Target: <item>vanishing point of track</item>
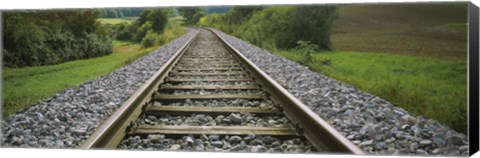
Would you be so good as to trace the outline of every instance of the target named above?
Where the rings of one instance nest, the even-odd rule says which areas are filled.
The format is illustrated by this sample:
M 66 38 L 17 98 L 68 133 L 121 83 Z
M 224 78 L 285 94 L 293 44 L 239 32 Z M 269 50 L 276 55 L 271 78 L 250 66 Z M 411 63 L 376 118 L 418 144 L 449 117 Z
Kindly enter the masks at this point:
M 174 139 L 184 136 L 201 137 L 205 140 L 214 139 L 221 137 L 233 139 L 235 143 L 240 143 L 242 138 L 269 137 L 282 140 L 291 139 L 302 142 L 302 145 L 311 148 L 304 152 L 340 152 L 355 154 L 363 154 L 362 150 L 357 147 L 273 80 L 213 31 L 202 29 L 190 39 L 187 43 L 136 92 L 85 141 L 81 144 L 80 148 L 123 148 L 127 138 L 158 136 Z M 289 152 L 277 147 L 279 152 Z M 182 150 L 182 146 L 178 146 L 178 150 Z M 229 149 L 225 151 L 236 151 Z M 189 143 L 194 143 L 191 139 Z

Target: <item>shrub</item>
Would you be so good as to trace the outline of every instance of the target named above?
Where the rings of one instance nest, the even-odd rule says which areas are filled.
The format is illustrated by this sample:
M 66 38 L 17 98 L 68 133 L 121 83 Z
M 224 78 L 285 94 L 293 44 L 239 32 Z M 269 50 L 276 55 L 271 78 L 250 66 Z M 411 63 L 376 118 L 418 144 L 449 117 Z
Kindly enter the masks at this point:
M 141 26 L 137 28 L 135 34 L 133 36 L 133 40 L 139 42 L 143 39 L 149 30 L 151 30 L 152 26 L 150 22 L 147 22 L 145 23 Z
M 276 6 L 263 8 L 256 7 L 240 8 L 232 8 L 224 15 L 212 14 L 201 18 L 198 25 L 203 26 L 213 27 L 241 38 L 253 44 L 270 50 L 277 49 L 291 49 L 297 47 L 297 40 L 309 41 L 313 44 L 318 45 L 321 50 L 331 50 L 330 38 L 332 25 L 337 16 L 337 12 L 335 6 L 301 6 L 303 7 L 291 6 L 287 7 L 283 6 Z
M 80 10 L 76 11 L 67 11 L 29 12 L 5 13 L 3 21 L 4 25 L 4 38 L 3 42 L 4 48 L 4 65 L 7 67 L 16 67 L 46 65 L 55 64 L 71 60 L 87 58 L 105 55 L 111 53 L 111 41 L 108 37 L 107 31 L 100 27 L 96 21 L 98 14 L 94 12 L 85 10 Z
M 170 10 L 160 9 L 149 9 L 151 10 L 146 10 L 142 12 L 139 18 L 131 24 L 127 23 L 120 23 L 115 26 L 115 38 L 121 40 L 132 40 L 138 42 L 142 42 L 147 33 L 151 30 L 158 34 L 162 33 L 165 29 L 168 22 L 167 14 L 169 14 L 165 12 L 170 12 Z
M 124 22 L 120 23 L 115 25 L 115 30 L 114 37 L 119 40 L 128 40 L 132 39 L 132 35 L 136 29 L 133 28 L 135 27 L 131 24 Z
M 315 62 L 314 57 L 314 53 L 316 53 L 318 51 L 319 47 L 318 45 L 313 44 L 312 45 L 310 41 L 303 41 L 301 40 L 297 42 L 298 46 L 295 48 L 295 52 L 299 53 L 302 57 L 302 59 L 300 62 L 300 64 L 305 65 L 309 65 L 307 64 L 311 63 Z
M 146 36 L 142 39 L 141 43 L 144 48 L 152 46 L 156 43 L 157 43 L 158 39 L 157 39 L 159 35 L 153 31 L 151 30 L 147 32 Z

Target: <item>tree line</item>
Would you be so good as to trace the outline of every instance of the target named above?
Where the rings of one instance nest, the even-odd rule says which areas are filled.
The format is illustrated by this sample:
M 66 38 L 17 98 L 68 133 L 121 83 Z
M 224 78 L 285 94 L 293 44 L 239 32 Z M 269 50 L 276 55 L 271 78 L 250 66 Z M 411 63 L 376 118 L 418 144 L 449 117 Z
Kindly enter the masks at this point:
M 213 13 L 205 15 L 198 19 L 197 25 L 216 28 L 223 31 L 243 39 L 255 45 L 269 49 L 292 49 L 298 47 L 302 42 L 316 45 L 318 47 L 311 47 L 320 50 L 332 50 L 330 39 L 331 31 L 334 20 L 338 17 L 335 6 L 273 6 L 269 7 L 235 7 L 231 8 L 224 14 Z
M 97 10 L 100 14 L 99 16 L 102 18 L 116 18 L 131 17 L 135 17 L 140 15 L 145 9 L 143 8 L 126 8 L 110 9 L 104 8 L 106 9 L 97 9 Z
M 38 11 L 16 12 L 7 12 L 3 14 L 3 48 L 3 64 L 7 67 L 15 67 L 34 66 L 54 64 L 72 60 L 89 58 L 106 55 L 112 53 L 111 40 L 106 31 L 97 21 L 99 13 L 92 10 L 77 10 L 73 11 Z
M 97 20 L 102 13 L 97 10 L 50 11 L 8 12 L 4 14 L 3 23 L 3 42 L 4 66 L 12 68 L 16 67 L 35 66 L 56 64 L 68 61 L 103 56 L 112 53 L 112 48 L 111 43 L 112 39 L 133 41 L 141 43 L 143 47 L 148 47 L 163 44 L 184 33 L 184 31 L 179 25 L 174 22 L 169 22 L 168 18 L 177 14 L 173 9 L 136 9 L 142 11 L 136 20 L 130 23 L 120 23 L 115 25 L 107 24 L 101 24 Z
M 140 11 L 138 18 L 133 23 L 122 23 L 115 25 L 100 25 L 96 18 L 106 15 L 99 10 L 51 11 L 8 12 L 4 14 L 3 22 L 4 44 L 3 52 L 4 56 L 4 66 L 9 67 L 19 67 L 55 64 L 67 61 L 101 56 L 112 53 L 111 39 L 139 41 L 145 47 L 165 43 L 184 31 L 167 19 L 180 14 L 185 18 L 184 24 L 204 26 L 216 28 L 241 38 L 261 47 L 269 49 L 290 49 L 298 47 L 302 43 L 318 45 L 314 49 L 331 50 L 330 37 L 332 24 L 337 15 L 336 8 L 332 6 L 273 6 L 271 7 L 241 7 L 223 8 L 218 10 L 227 13 L 206 13 L 205 8 L 151 9 L 136 8 L 124 9 L 102 9 L 106 10 L 120 10 L 123 16 L 136 14 Z M 172 28 L 164 32 L 167 27 Z M 208 10 L 216 10 L 214 7 Z

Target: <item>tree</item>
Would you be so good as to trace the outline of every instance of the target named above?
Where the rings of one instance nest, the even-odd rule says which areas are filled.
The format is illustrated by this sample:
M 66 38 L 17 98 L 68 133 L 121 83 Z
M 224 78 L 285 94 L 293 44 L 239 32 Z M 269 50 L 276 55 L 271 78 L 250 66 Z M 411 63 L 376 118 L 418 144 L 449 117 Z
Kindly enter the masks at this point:
M 320 49 L 327 50 L 331 50 L 330 38 L 332 25 L 337 15 L 336 8 L 333 6 L 311 6 L 293 7 L 295 6 L 285 7 L 270 7 L 263 9 L 260 11 L 248 8 L 232 8 L 227 14 L 227 22 L 231 25 L 239 25 L 239 27 L 233 27 L 233 34 L 242 38 L 252 43 L 268 49 L 289 49 L 297 47 L 297 41 L 309 41 L 313 44 L 318 45 Z M 249 17 L 245 21 L 244 17 Z
M 166 14 L 163 10 L 157 9 L 158 10 L 153 10 L 148 16 L 148 21 L 150 21 L 152 26 L 152 30 L 153 30 L 158 33 L 164 32 L 163 31 L 168 21 Z
M 233 7 L 228 11 L 226 15 L 227 21 L 231 24 L 240 24 L 249 19 L 251 15 L 258 11 L 262 11 L 262 7 Z
M 178 9 L 181 15 L 186 19 L 184 23 L 184 24 L 189 25 L 194 25 L 198 22 L 201 17 L 205 15 L 205 14 L 202 9 L 198 8 L 182 8 Z
M 297 41 L 301 40 L 308 41 L 312 42 L 314 44 L 319 45 L 320 48 L 328 50 L 332 49 L 330 41 L 331 31 L 333 24 L 334 20 L 338 17 L 337 12 L 335 6 L 305 6 L 301 7 L 298 7 L 291 12 L 292 20 L 290 24 L 289 31 L 293 33 L 291 38 L 296 41 L 290 41 L 286 43 L 286 46 L 291 47 L 295 46 Z

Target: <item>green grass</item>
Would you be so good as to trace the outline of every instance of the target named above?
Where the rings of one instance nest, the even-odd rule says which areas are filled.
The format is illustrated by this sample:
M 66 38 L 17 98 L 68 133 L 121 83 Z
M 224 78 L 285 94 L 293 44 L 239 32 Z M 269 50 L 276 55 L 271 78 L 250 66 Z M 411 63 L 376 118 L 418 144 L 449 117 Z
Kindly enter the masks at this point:
M 403 108 L 414 114 L 426 116 L 427 118 L 436 119 L 460 132 L 466 133 L 467 129 L 467 65 L 466 61 L 458 60 L 448 60 L 420 57 L 379 53 L 351 52 L 323 52 L 314 54 L 314 62 L 309 64 L 310 68 L 325 75 L 355 86 L 357 88 L 378 96 L 387 100 L 393 104 Z M 298 62 L 302 60 L 301 56 L 290 51 L 276 51 L 277 54 Z M 324 65 L 321 61 L 326 59 L 330 59 L 331 65 Z
M 7 69 L 3 69 L 2 102 L 2 114 L 4 118 L 20 110 L 30 106 L 40 100 L 45 99 L 62 90 L 82 83 L 87 80 L 93 79 L 100 76 L 108 74 L 117 68 L 130 62 L 154 50 L 157 47 L 153 47 L 142 49 L 141 44 L 123 41 L 112 41 L 113 53 L 109 55 L 101 57 L 89 59 L 72 61 L 56 65 L 46 66 L 31 67 Z
M 134 21 L 137 17 L 127 17 L 123 18 L 100 18 L 97 20 L 101 22 L 99 23 L 106 24 L 113 24 L 113 25 L 124 22 L 130 23 Z

